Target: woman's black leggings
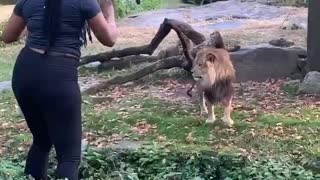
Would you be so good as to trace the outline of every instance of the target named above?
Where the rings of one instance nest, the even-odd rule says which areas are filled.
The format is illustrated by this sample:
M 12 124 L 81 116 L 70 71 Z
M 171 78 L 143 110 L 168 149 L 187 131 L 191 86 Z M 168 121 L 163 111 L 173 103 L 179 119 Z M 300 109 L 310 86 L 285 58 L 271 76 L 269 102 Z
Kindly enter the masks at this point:
M 77 180 L 81 153 L 81 136 L 82 132 L 81 119 L 81 95 L 78 83 L 78 74 L 77 70 L 78 60 L 67 56 L 51 56 L 38 53 L 28 48 L 24 48 L 19 55 L 14 68 L 12 86 L 17 101 L 25 117 L 28 126 L 33 136 L 33 143 L 29 151 L 26 163 L 25 173 L 32 176 L 37 179 L 47 179 L 48 155 L 53 145 L 57 155 L 58 165 L 56 173 L 58 178 L 67 178 L 70 180 Z

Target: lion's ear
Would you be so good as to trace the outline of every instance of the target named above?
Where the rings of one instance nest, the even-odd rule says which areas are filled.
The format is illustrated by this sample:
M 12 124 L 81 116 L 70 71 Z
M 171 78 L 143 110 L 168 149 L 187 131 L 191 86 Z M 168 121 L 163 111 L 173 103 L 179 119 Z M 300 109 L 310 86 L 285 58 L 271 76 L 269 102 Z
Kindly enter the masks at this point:
M 212 63 L 214 63 L 215 59 L 216 61 L 216 56 L 214 54 L 210 53 L 206 55 L 206 61 L 208 61 Z

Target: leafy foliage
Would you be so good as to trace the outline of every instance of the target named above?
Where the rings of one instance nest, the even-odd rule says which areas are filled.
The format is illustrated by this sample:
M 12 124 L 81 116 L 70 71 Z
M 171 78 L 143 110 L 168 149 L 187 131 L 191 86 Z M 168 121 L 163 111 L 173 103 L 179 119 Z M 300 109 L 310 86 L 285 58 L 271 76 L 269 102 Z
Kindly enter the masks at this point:
M 99 151 L 90 150 L 86 155 L 81 171 L 83 178 L 88 179 L 104 179 L 108 178 L 135 179 L 152 179 L 156 180 L 165 179 L 222 179 L 228 180 L 235 179 L 241 180 L 250 179 L 286 179 L 311 180 L 319 178 L 320 176 L 304 169 L 303 167 L 293 163 L 289 158 L 285 157 L 281 159 L 264 158 L 250 161 L 242 156 L 234 156 L 216 153 L 208 151 L 198 152 L 180 152 L 170 150 L 156 145 L 135 151 L 129 151 L 117 153 L 105 150 Z
M 22 178 L 23 174 L 23 168 L 21 164 L 12 161 L 4 160 L 0 160 L 0 179 L 13 180 L 23 179 Z
M 146 10 L 151 10 L 159 8 L 161 4 L 161 0 L 146 0 L 142 1 L 140 5 L 138 5 L 134 2 L 136 1 L 128 0 L 118 0 L 116 3 L 117 17 L 120 17 L 118 18 L 124 17 L 133 13 L 140 12 Z
M 249 160 L 243 156 L 235 156 L 215 153 L 210 151 L 192 152 L 172 151 L 159 145 L 154 145 L 134 151 L 125 151 L 99 150 L 90 149 L 85 155 L 80 169 L 81 179 L 92 180 L 116 179 L 135 180 L 161 180 L 168 179 L 181 180 L 185 179 L 198 180 L 211 179 L 236 180 L 259 179 L 278 179 L 315 180 L 320 178 L 319 174 L 317 175 L 292 162 L 287 156 L 280 159 L 269 158 L 267 157 L 253 160 Z M 17 159 L 12 161 L 2 160 L 0 166 L 0 179 L 14 179 L 23 180 L 23 167 L 21 163 L 17 163 Z

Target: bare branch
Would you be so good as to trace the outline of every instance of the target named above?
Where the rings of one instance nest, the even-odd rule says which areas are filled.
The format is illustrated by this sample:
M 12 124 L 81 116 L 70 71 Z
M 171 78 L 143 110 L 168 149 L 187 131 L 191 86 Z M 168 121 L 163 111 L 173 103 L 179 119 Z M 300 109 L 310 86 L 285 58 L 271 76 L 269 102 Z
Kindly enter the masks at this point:
M 163 69 L 170 69 L 176 67 L 183 67 L 183 60 L 181 60 L 179 56 L 175 56 L 173 57 L 172 57 L 160 60 L 139 70 L 132 73 L 126 75 L 116 76 L 110 79 L 103 81 L 102 81 L 98 84 L 91 87 L 87 89 L 82 93 L 87 94 L 94 94 L 98 92 L 103 89 L 107 88 L 112 85 L 118 84 L 122 84 L 139 79 L 147 75 Z

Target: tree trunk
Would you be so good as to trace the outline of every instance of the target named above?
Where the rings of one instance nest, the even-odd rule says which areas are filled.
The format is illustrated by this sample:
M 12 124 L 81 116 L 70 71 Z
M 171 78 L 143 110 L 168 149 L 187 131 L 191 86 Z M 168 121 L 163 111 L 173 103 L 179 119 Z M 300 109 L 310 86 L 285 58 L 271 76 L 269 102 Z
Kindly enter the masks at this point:
M 107 80 L 102 81 L 86 90 L 82 93 L 87 94 L 94 94 L 112 85 L 121 84 L 139 79 L 147 75 L 163 69 L 170 69 L 176 67 L 180 67 L 187 71 L 191 70 L 192 65 L 196 52 L 204 47 L 222 48 L 231 51 L 236 51 L 240 49 L 240 46 L 235 46 L 232 48 L 226 48 L 223 41 L 221 34 L 217 31 L 210 34 L 210 38 L 206 40 L 205 36 L 195 30 L 188 24 L 172 19 L 165 19 L 161 25 L 157 33 L 150 44 L 138 47 L 133 47 L 120 50 L 116 50 L 82 58 L 80 65 L 83 65 L 92 62 L 98 61 L 103 62 L 99 69 L 111 69 L 115 68 L 119 69 L 129 67 L 133 64 L 138 64 L 142 62 L 155 62 L 145 67 L 144 67 L 139 70 L 129 74 L 120 76 L 115 76 Z M 146 54 L 151 55 L 162 41 L 169 33 L 173 29 L 177 34 L 181 43 L 183 55 L 173 56 L 163 59 L 158 58 L 160 57 L 152 56 L 144 57 L 139 54 Z M 120 60 L 110 60 L 115 57 L 120 58 Z M 193 42 L 194 46 L 190 43 Z
M 319 23 L 320 17 L 320 13 L 319 9 L 320 5 L 320 0 L 309 0 L 308 19 L 308 36 L 307 41 L 308 59 L 307 70 L 310 71 L 320 71 L 320 21 Z
M 170 33 L 171 29 L 175 30 L 177 32 L 181 32 L 195 44 L 197 45 L 202 43 L 206 40 L 204 35 L 194 30 L 189 24 L 179 21 L 172 19 L 167 19 L 167 17 L 161 25 L 157 33 L 150 43 L 150 44 L 137 47 L 133 47 L 120 50 L 114 50 L 109 52 L 101 53 L 95 55 L 87 56 L 83 57 L 79 65 L 80 66 L 93 62 L 99 61 L 102 62 L 108 61 L 113 58 L 118 57 L 122 57 L 134 55 L 138 55 L 145 54 L 152 55 L 155 50 L 165 37 Z
M 142 63 L 150 63 L 158 60 L 160 59 L 156 56 L 125 56 L 127 57 L 123 57 L 118 60 L 113 60 L 107 61 L 102 64 L 98 67 L 98 72 L 115 69 L 115 70 L 126 69 L 124 68 L 129 68 L 133 65 L 136 65 Z
M 143 68 L 132 73 L 131 73 L 124 75 L 115 76 L 107 80 L 99 82 L 99 84 L 93 86 L 83 91 L 83 94 L 93 94 L 97 93 L 101 90 L 106 88 L 112 85 L 118 84 L 122 84 L 136 80 L 137 80 L 145 76 L 155 72 L 159 70 L 168 69 L 170 69 L 176 67 L 184 68 L 184 63 L 185 61 L 180 59 L 180 56 L 174 56 L 164 59 L 160 60 Z

